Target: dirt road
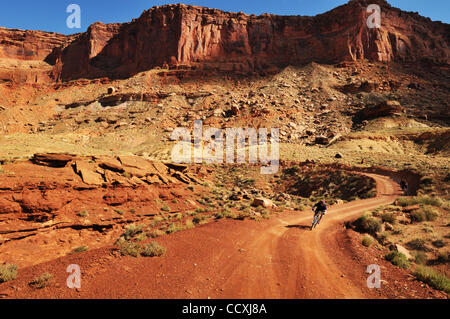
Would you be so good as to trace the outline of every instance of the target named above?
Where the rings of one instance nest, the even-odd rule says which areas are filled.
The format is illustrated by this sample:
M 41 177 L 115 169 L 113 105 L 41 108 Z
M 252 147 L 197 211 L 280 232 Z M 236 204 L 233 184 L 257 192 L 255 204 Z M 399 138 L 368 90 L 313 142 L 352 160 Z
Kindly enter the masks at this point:
M 167 255 L 159 258 L 145 258 L 117 257 L 107 248 L 64 257 L 44 264 L 22 270 L 19 274 L 20 279 L 0 286 L 0 291 L 4 297 L 41 298 L 367 298 L 378 297 L 366 284 L 365 265 L 354 258 L 346 247 L 347 243 L 338 236 L 343 230 L 343 222 L 359 216 L 362 212 L 390 203 L 400 194 L 398 185 L 388 177 L 377 175 L 369 175 L 377 181 L 377 197 L 370 199 L 332 206 L 318 227 L 314 231 L 309 230 L 313 212 L 293 213 L 284 213 L 261 222 L 249 221 L 222 220 L 157 239 L 167 248 Z M 70 264 L 79 264 L 82 270 L 82 288 L 77 291 L 66 287 L 66 267 Z M 43 271 L 54 273 L 56 284 L 41 290 L 32 290 L 26 283 Z

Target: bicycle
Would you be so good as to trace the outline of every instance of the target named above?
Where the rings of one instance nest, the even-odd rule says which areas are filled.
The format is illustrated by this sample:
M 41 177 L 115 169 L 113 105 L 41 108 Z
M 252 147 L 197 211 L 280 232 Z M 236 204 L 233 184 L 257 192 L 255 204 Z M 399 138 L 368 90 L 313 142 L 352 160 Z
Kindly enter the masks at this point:
M 312 223 L 310 230 L 311 230 L 317 226 L 320 222 L 323 216 L 324 214 L 325 216 L 326 211 L 320 211 L 322 212 L 317 212 L 314 217 Z

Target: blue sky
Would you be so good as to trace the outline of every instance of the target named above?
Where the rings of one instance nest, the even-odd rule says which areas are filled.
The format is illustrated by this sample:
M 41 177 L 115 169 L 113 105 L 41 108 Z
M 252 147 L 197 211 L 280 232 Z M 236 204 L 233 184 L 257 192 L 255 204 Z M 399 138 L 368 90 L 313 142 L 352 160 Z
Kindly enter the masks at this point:
M 180 0 L 176 1 L 134 0 L 23 0 L 19 1 L 10 1 L 3 5 L 0 11 L 0 26 L 10 28 L 50 31 L 68 34 L 85 31 L 90 24 L 97 21 L 106 23 L 115 22 L 127 22 L 140 16 L 143 10 L 148 9 L 156 5 L 181 2 L 187 4 L 192 4 L 217 8 L 228 11 L 242 11 L 249 14 L 255 14 L 268 13 L 286 15 L 314 15 L 325 12 L 349 1 L 345 0 L 229 0 L 225 1 L 215 0 Z M 450 24 L 450 0 L 388 0 L 391 5 L 407 11 L 416 11 L 424 16 L 429 17 L 433 20 L 439 20 Z M 66 11 L 66 7 L 73 2 L 81 7 L 81 29 L 69 29 L 66 25 L 66 20 L 69 15 Z

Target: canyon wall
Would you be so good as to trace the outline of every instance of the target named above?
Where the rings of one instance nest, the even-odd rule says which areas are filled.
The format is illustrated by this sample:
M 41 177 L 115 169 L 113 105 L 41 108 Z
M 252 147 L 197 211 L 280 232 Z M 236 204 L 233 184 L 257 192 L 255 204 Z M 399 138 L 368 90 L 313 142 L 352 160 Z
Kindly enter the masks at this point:
M 114 78 L 127 77 L 141 71 L 164 65 L 174 68 L 186 67 L 195 69 L 246 74 L 254 72 L 262 73 L 276 68 L 313 62 L 324 63 L 335 63 L 360 59 L 388 62 L 393 61 L 423 61 L 440 64 L 449 64 L 449 49 L 450 25 L 432 21 L 415 13 L 405 12 L 391 7 L 385 0 L 352 0 L 347 4 L 320 15 L 312 17 L 301 16 L 249 15 L 181 4 L 156 7 L 146 11 L 138 18 L 129 23 L 119 24 L 94 23 L 85 33 L 69 37 L 53 34 L 44 37 L 39 31 L 25 31 L 26 36 L 14 36 L 20 31 L 0 29 L 0 43 L 0 57 L 23 59 L 42 59 L 52 66 L 53 78 L 63 81 L 80 78 L 110 77 Z M 368 28 L 366 21 L 370 14 L 366 12 L 367 5 L 375 3 L 381 6 L 381 28 Z M 34 32 L 37 40 L 32 42 Z M 12 37 L 15 42 L 11 44 Z

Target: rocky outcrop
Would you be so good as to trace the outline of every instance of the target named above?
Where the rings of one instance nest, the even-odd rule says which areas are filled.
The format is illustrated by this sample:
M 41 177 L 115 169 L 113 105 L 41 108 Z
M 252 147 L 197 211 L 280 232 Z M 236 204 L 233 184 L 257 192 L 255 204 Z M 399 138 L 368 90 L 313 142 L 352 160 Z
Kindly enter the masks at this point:
M 0 27 L 0 58 L 5 58 L 21 60 L 43 60 L 52 52 L 54 48 L 62 46 L 66 41 L 71 41 L 74 37 L 51 32 L 37 31 L 28 30 L 8 29 Z
M 384 0 L 352 0 L 347 4 L 315 17 L 299 16 L 280 16 L 264 14 L 259 16 L 228 12 L 202 7 L 179 4 L 156 7 L 146 11 L 137 19 L 125 24 L 109 24 L 95 23 L 84 33 L 68 38 L 53 35 L 39 45 L 25 37 L 23 41 L 23 47 L 32 47 L 27 54 L 19 50 L 20 45 L 0 44 L 0 52 L 9 52 L 7 56 L 22 58 L 28 55 L 35 58 L 45 58 L 46 62 L 53 65 L 56 79 L 65 81 L 83 77 L 88 78 L 104 77 L 121 78 L 158 66 L 190 72 L 195 70 L 207 75 L 216 72 L 247 74 L 253 72 L 264 73 L 276 71 L 280 67 L 312 62 L 333 63 L 363 59 L 374 61 L 422 61 L 449 65 L 449 25 L 432 21 L 415 13 L 405 12 L 392 7 Z M 370 14 L 366 10 L 369 4 L 380 4 L 382 16 L 380 28 L 368 28 L 367 21 Z M 20 43 L 20 37 L 15 41 Z
M 368 120 L 380 117 L 388 116 L 392 116 L 392 115 L 401 113 L 402 112 L 402 108 L 399 102 L 397 101 L 386 101 L 376 106 L 368 107 L 367 107 L 363 109 L 359 112 L 357 113 L 357 117 L 362 120 Z

